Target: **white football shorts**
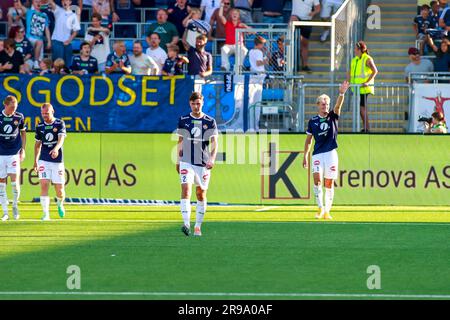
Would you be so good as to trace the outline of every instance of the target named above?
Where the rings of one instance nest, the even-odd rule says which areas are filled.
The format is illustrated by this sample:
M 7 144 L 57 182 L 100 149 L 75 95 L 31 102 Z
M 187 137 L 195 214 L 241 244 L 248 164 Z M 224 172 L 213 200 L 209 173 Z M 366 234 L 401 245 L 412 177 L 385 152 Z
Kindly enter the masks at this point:
M 337 180 L 338 176 L 338 157 L 337 150 L 335 149 L 328 152 L 315 155 L 312 156 L 312 173 L 320 173 L 320 175 L 326 179 L 330 179 Z
M 211 174 L 211 170 L 205 168 L 207 167 L 197 166 L 184 162 L 180 162 L 180 178 L 181 184 L 195 184 L 201 187 L 202 190 L 207 190 L 209 183 Z
M 40 160 L 38 162 L 38 169 L 39 179 L 46 180 L 50 180 L 55 184 L 65 184 L 65 172 L 64 163 L 57 163 Z
M 10 174 L 14 174 L 19 175 L 20 173 L 20 161 L 19 154 L 15 154 L 17 155 L 4 155 L 0 156 L 0 178 L 5 178 Z

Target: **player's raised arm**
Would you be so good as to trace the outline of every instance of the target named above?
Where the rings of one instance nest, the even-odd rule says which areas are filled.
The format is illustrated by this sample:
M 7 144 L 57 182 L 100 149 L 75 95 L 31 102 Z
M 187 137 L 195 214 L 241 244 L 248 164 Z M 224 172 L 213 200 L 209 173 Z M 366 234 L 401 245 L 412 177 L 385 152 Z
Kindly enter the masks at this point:
M 350 85 L 348 81 L 344 81 L 341 85 L 339 89 L 339 96 L 337 100 L 336 104 L 334 108 L 334 113 L 338 115 L 339 116 L 341 112 L 342 104 L 343 106 L 345 94 L 348 89 Z

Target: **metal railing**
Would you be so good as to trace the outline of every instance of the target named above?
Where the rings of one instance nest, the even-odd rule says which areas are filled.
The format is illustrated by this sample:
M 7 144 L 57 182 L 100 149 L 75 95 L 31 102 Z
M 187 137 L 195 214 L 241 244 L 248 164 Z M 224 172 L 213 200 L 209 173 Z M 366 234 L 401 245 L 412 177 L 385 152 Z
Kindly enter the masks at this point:
M 411 95 L 412 93 L 410 85 L 406 84 L 375 84 L 375 95 L 370 95 L 368 99 L 366 107 L 367 113 L 367 118 L 371 132 L 390 133 L 402 133 L 407 131 L 410 108 Z M 317 114 L 316 103 L 317 97 L 322 94 L 326 94 L 331 97 L 331 103 L 330 108 L 334 108 L 333 104 L 337 96 L 339 84 L 317 84 L 303 83 L 300 85 L 299 106 L 299 120 L 298 127 L 300 132 L 306 132 L 307 120 Z M 346 96 L 339 122 L 339 130 L 342 132 L 360 132 L 362 128 L 362 120 L 360 114 L 360 85 L 352 85 Z
M 450 72 L 412 72 L 411 74 L 410 72 L 408 79 L 409 83 L 416 82 L 429 82 L 436 83 L 449 82 L 450 80 Z

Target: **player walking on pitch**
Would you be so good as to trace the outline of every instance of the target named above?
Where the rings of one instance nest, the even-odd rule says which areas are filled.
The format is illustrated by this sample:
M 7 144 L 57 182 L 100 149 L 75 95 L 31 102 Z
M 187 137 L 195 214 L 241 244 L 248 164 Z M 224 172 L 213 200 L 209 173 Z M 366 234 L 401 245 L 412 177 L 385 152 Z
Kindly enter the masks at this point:
M 207 202 L 206 196 L 211 174 L 211 169 L 213 168 L 217 153 L 218 141 L 218 132 L 216 122 L 213 118 L 203 113 L 202 110 L 204 99 L 201 93 L 195 92 L 190 97 L 189 101 L 191 109 L 191 113 L 179 119 L 177 132 L 179 136 L 177 148 L 177 159 L 176 170 L 180 174 L 181 184 L 181 199 L 180 203 L 181 211 L 184 223 L 181 230 L 186 236 L 190 236 L 191 195 L 193 183 L 197 184 L 196 191 L 197 200 L 196 211 L 196 222 L 194 230 L 194 236 L 201 236 L 201 226 L 206 212 Z M 211 150 L 208 149 L 211 143 Z
M 34 170 L 38 172 L 40 181 L 41 191 L 40 200 L 44 215 L 41 220 L 46 221 L 50 220 L 49 208 L 50 206 L 50 198 L 48 194 L 50 182 L 54 184 L 57 197 L 57 204 L 59 217 L 63 218 L 65 214 L 63 203 L 65 196 L 65 192 L 64 188 L 65 182 L 65 170 L 63 160 L 63 145 L 66 135 L 66 129 L 64 121 L 54 117 L 54 109 L 52 105 L 48 103 L 44 103 L 41 107 L 41 113 L 43 121 L 36 126 L 36 130 L 35 137 L 36 141 L 34 150 L 35 152 Z
M 307 132 L 306 130 L 307 137 L 305 142 L 303 166 L 307 168 L 312 139 L 314 137 L 315 143 L 312 158 L 312 167 L 314 182 L 314 192 L 317 204 L 319 208 L 316 218 L 332 219 L 330 213 L 334 196 L 334 181 L 338 176 L 338 162 L 337 147 L 338 121 L 343 103 L 345 94 L 349 87 L 349 81 L 344 81 L 339 88 L 339 96 L 333 110 L 329 112 L 330 97 L 326 95 L 322 95 L 317 98 L 318 115 L 309 120 Z M 322 177 L 324 177 L 325 187 L 325 205 L 323 205 Z
M 0 200 L 3 211 L 2 221 L 9 221 L 8 206 L 9 202 L 6 190 L 6 182 L 8 177 L 10 177 L 13 194 L 13 216 L 15 220 L 19 219 L 18 201 L 20 194 L 20 164 L 25 158 L 26 134 L 26 128 L 24 124 L 24 118 L 23 114 L 16 112 L 18 105 L 17 99 L 13 96 L 8 96 L 3 100 L 4 109 L 0 116 Z

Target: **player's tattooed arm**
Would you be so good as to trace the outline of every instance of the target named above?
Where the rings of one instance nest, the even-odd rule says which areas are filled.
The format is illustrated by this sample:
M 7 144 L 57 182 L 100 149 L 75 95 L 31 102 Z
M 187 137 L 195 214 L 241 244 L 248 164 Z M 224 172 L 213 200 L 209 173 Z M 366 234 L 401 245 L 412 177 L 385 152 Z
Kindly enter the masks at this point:
M 345 97 L 345 93 L 346 93 L 350 85 L 348 81 L 344 81 L 341 85 L 339 89 L 339 96 L 337 100 L 336 104 L 334 108 L 334 113 L 338 115 L 340 115 L 342 106 L 344 102 Z
M 306 168 L 308 167 L 309 155 L 312 143 L 312 140 L 313 136 L 309 134 L 308 134 L 305 141 L 304 152 L 303 167 Z
M 41 149 L 42 141 L 38 140 L 36 140 L 34 150 L 34 164 L 33 168 L 35 172 L 38 172 L 38 161 L 40 154 Z
M 180 159 L 182 155 L 183 150 L 182 149 L 183 137 L 179 136 L 177 147 L 177 155 L 176 170 L 179 174 L 180 172 Z

